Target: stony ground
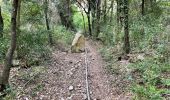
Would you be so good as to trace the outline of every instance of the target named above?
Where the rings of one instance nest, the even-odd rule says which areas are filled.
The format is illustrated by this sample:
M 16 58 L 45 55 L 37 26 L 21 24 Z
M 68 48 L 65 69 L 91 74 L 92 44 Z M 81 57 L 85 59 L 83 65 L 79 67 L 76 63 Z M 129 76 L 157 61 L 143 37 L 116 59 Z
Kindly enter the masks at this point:
M 102 58 L 99 52 L 99 46 L 101 46 L 97 43 L 92 42 L 91 40 L 87 40 L 86 43 L 87 55 L 85 52 L 81 53 L 73 53 L 63 52 L 59 50 L 53 51 L 52 57 L 50 61 L 48 62 L 47 66 L 40 66 L 38 67 L 25 69 L 17 68 L 12 69 L 11 74 L 12 72 L 11 79 L 11 85 L 15 86 L 17 91 L 16 95 L 17 95 L 16 99 L 19 100 L 87 100 L 86 89 L 86 83 L 85 79 L 86 77 L 85 70 L 86 66 L 85 61 L 85 54 L 87 58 L 88 68 L 88 76 L 89 86 L 90 96 L 92 100 L 130 100 L 131 94 L 127 94 L 127 93 L 122 91 L 125 89 L 121 89 L 121 85 L 117 76 L 112 75 L 108 73 L 105 67 L 105 63 Z M 17 74 L 15 74 L 19 72 L 21 73 Z M 27 76 L 25 75 L 30 74 Z

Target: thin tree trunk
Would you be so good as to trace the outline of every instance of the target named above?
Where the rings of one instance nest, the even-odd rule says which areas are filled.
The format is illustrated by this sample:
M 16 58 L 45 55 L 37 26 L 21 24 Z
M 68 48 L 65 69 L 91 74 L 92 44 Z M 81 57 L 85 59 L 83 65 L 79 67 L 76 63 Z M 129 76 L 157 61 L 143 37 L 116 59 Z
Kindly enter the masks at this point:
M 20 30 L 20 19 L 21 7 L 21 0 L 18 0 L 18 5 L 17 18 L 17 29 Z
M 63 25 L 68 29 L 70 29 L 74 31 L 76 30 L 73 24 L 72 13 L 71 5 L 71 1 L 69 0 L 60 0 L 58 5 L 57 5 L 60 17 L 61 21 L 62 26 Z
M 92 20 L 92 25 L 91 25 L 93 30 L 95 30 L 96 20 L 96 1 L 98 0 L 91 0 L 90 4 L 91 8 L 91 12 Z
M 86 13 L 88 21 L 89 34 L 91 37 L 92 35 L 91 22 L 90 16 L 91 10 L 91 2 L 90 4 L 91 0 L 88 0 L 88 12 Z
M 88 24 L 89 31 L 89 35 L 92 36 L 92 32 L 91 25 L 90 14 L 87 14 Z
M 21 6 L 21 0 L 18 0 L 18 5 L 17 18 L 17 37 L 21 36 L 20 35 L 20 20 Z M 17 45 L 16 44 L 17 57 L 19 59 L 21 59 L 23 56 L 21 52 L 20 53 L 19 44 L 20 46 L 19 41 Z
M 117 23 L 116 34 L 115 38 L 116 36 L 115 41 L 117 44 L 119 40 L 120 28 L 120 15 L 121 11 L 120 8 L 121 10 L 120 5 L 120 0 L 117 0 Z
M 112 0 L 111 3 L 111 11 L 110 22 L 112 22 L 113 14 L 113 5 L 114 1 Z
M 45 9 L 44 11 L 45 15 L 46 27 L 48 31 L 48 36 L 49 44 L 52 45 L 53 43 L 52 39 L 52 35 L 50 31 L 49 32 L 50 29 L 48 15 L 48 0 L 46 0 L 44 1 Z
M 125 32 L 124 39 L 124 49 L 126 54 L 130 53 L 130 48 L 129 35 L 129 26 L 128 19 L 129 21 L 128 16 L 129 8 L 128 4 L 128 0 L 124 0 L 124 17 L 125 15 L 124 24 L 124 34 Z
M 142 7 L 141 12 L 143 16 L 144 14 L 144 6 L 145 2 L 144 1 L 146 0 L 142 0 Z
M 3 18 L 1 12 L 1 5 L 0 7 L 0 38 L 3 37 L 3 31 L 4 25 Z
M 107 8 L 107 0 L 104 0 L 104 7 L 102 8 L 104 8 L 103 12 L 104 16 L 103 15 L 104 24 L 106 22 L 107 12 L 106 14 Z
M 97 16 L 96 20 L 97 18 L 96 23 L 96 36 L 97 38 L 100 32 L 100 8 L 101 0 L 97 0 L 97 15 L 95 16 Z
M 17 40 L 16 34 L 17 22 L 16 24 L 17 18 L 18 0 L 13 0 L 13 6 L 12 4 L 13 8 L 11 18 L 11 43 L 7 53 L 6 56 L 4 63 L 4 66 L 2 76 L 2 82 L 0 84 L 2 88 L 2 89 L 6 89 L 5 88 L 8 84 L 9 75 L 10 73 L 10 69 L 12 65 L 12 61 L 14 52 L 16 47 L 16 38 Z

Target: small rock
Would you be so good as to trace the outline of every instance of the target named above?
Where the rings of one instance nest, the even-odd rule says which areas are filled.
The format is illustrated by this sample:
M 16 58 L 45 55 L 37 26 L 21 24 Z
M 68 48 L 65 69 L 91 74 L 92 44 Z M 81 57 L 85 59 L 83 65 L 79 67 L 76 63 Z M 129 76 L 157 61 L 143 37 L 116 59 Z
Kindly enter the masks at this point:
M 69 91 L 71 91 L 75 88 L 73 86 L 69 86 Z
M 81 65 L 81 63 L 78 63 L 77 67 L 80 67 Z
M 94 92 L 90 91 L 90 95 L 91 94 Z
M 26 96 L 24 99 L 25 100 L 29 100 Z
M 96 98 L 93 100 L 101 100 L 97 98 Z
M 83 100 L 87 100 L 87 95 L 85 93 L 83 96 Z
M 74 61 L 69 61 L 70 64 L 74 63 L 72 62 Z
M 80 88 L 81 86 L 81 84 L 79 84 L 76 86 Z

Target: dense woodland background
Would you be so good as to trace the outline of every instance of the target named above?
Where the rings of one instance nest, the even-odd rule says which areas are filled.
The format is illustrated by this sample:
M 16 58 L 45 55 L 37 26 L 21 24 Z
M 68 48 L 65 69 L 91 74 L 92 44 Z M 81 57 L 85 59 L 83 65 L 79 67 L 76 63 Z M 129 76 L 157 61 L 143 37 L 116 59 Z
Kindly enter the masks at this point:
M 4 92 L 0 93 L 0 98 L 4 98 L 6 100 L 13 100 L 17 93 L 11 84 L 9 78 L 10 69 L 17 67 L 26 68 L 43 65 L 49 60 L 54 49 L 58 49 L 69 53 L 70 46 L 76 32 L 82 29 L 85 36 L 95 41 L 100 42 L 103 46 L 100 50 L 103 58 L 107 63 L 106 67 L 111 74 L 115 75 L 119 74 L 120 69 L 124 69 L 124 65 L 121 68 L 117 67 L 117 61 L 128 60 L 130 64 L 129 63 L 127 69 L 132 70 L 127 74 L 121 77 L 122 79 L 126 78 L 129 82 L 128 87 L 133 94 L 133 100 L 164 100 L 170 98 L 170 0 L 0 0 L 0 73 L 1 71 L 0 80 L 0 90 Z M 29 74 L 26 78 L 30 78 Z

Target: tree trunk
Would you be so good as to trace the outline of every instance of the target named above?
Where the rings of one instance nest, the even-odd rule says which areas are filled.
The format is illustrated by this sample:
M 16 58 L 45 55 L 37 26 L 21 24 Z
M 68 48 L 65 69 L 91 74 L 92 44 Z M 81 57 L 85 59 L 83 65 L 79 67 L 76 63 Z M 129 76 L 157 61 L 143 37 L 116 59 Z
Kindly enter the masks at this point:
M 13 5 L 12 3 L 13 8 L 11 17 L 11 43 L 7 53 L 6 56 L 4 63 L 4 66 L 2 76 L 2 82 L 0 84 L 2 88 L 2 89 L 6 89 L 5 88 L 8 84 L 9 75 L 10 73 L 10 69 L 12 65 L 12 61 L 14 52 L 16 47 L 16 38 L 17 40 L 16 35 L 16 28 L 17 24 L 16 22 L 17 18 L 18 0 L 13 0 Z
M 96 36 L 97 38 L 100 32 L 100 17 L 101 13 L 100 12 L 100 8 L 101 0 L 97 0 L 97 13 L 96 17 L 97 15 L 96 22 Z
M 130 53 L 130 48 L 129 35 L 129 26 L 128 19 L 129 21 L 128 16 L 129 7 L 128 4 L 128 0 L 124 0 L 124 18 L 125 16 L 124 23 L 124 34 L 125 32 L 124 39 L 124 49 L 126 54 Z
M 88 22 L 89 34 L 91 37 L 92 35 L 91 22 L 90 14 L 91 12 L 91 2 L 90 4 L 91 0 L 88 0 L 88 10 L 86 14 L 87 16 Z
M 144 4 L 145 4 L 144 0 L 142 0 L 142 7 L 141 12 L 144 17 Z
M 89 35 L 92 36 L 92 32 L 91 25 L 90 14 L 87 14 L 88 24 L 89 31 Z
M 3 18 L 1 12 L 1 5 L 0 7 L 0 38 L 3 37 L 3 31 L 4 25 Z
M 18 5 L 17 18 L 17 28 L 16 26 L 17 30 L 17 37 L 21 36 L 20 35 L 20 23 L 21 19 L 20 21 L 21 9 L 21 1 L 23 0 L 18 0 Z M 19 48 L 20 43 L 18 42 L 16 46 L 17 56 L 18 59 L 21 59 L 23 56 L 21 52 L 20 51 L 20 46 Z
M 110 22 L 112 22 L 113 14 L 113 8 L 114 0 L 112 0 L 111 3 L 111 13 L 110 18 Z
M 20 15 L 21 11 L 21 1 L 23 0 L 18 0 L 18 5 L 17 18 L 17 29 L 20 30 L 20 17 L 21 13 Z
M 45 15 L 46 27 L 48 31 L 48 36 L 49 44 L 52 45 L 53 43 L 52 39 L 52 35 L 50 31 L 49 21 L 48 16 L 48 2 L 49 4 L 48 0 L 45 0 L 44 3 L 45 7 L 44 11 Z
M 121 6 L 120 1 L 122 0 L 117 0 L 117 23 L 116 34 L 115 38 L 116 36 L 115 41 L 117 44 L 119 40 L 120 28 L 120 16 L 121 10 Z
M 95 29 L 96 21 L 96 1 L 98 0 L 91 0 L 90 4 L 91 8 L 92 22 L 92 29 L 94 30 Z
M 104 7 L 103 12 L 104 15 L 103 16 L 104 24 L 106 22 L 107 12 L 106 14 L 107 8 L 107 0 L 104 0 L 104 5 L 103 9 Z
M 61 21 L 61 24 L 67 28 L 67 29 L 71 29 L 75 31 L 75 28 L 73 24 L 72 13 L 71 5 L 71 1 L 69 0 L 60 0 L 58 5 L 57 5 L 60 17 Z

